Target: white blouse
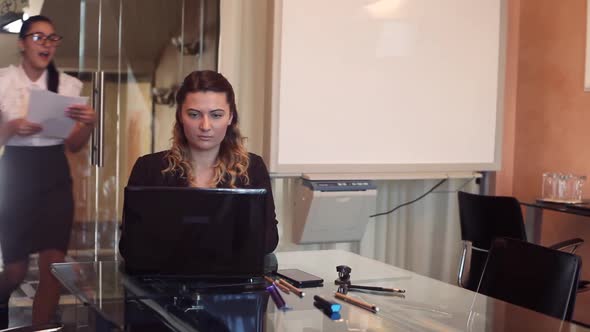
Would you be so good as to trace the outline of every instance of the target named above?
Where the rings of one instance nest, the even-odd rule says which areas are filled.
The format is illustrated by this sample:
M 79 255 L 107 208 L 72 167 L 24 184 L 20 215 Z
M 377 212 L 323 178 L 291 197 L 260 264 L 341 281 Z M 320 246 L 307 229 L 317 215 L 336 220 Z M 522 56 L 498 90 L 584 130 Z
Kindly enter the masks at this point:
M 29 98 L 31 89 L 42 89 L 47 90 L 47 69 L 37 81 L 33 82 L 28 77 L 21 66 L 15 66 L 11 65 L 0 69 L 0 111 L 1 121 L 4 122 L 19 118 L 26 117 L 28 109 Z M 58 138 L 54 138 L 42 137 L 38 135 L 24 136 L 15 135 L 5 144 L 13 146 L 45 146 L 62 144 L 64 139 Z M 60 71 L 58 93 L 67 96 L 79 96 L 82 88 L 82 82 L 76 78 L 61 72 Z

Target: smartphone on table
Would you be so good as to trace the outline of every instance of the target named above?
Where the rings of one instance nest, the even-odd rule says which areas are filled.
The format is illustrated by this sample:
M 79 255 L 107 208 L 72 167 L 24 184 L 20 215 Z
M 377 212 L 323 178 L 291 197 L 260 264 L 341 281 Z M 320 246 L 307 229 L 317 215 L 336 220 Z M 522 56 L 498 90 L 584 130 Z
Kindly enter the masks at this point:
M 302 271 L 298 269 L 281 269 L 276 272 L 277 275 L 282 278 L 294 285 L 295 287 L 299 288 L 318 287 L 323 286 L 323 279 L 319 277 L 309 273 Z

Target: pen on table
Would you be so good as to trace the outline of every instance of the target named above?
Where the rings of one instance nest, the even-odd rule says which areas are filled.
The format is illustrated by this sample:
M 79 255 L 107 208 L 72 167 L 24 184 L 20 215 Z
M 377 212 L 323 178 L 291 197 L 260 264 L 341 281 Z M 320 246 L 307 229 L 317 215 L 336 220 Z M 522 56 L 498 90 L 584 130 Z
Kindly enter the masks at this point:
M 336 292 L 335 297 L 342 300 L 355 305 L 371 312 L 376 313 L 379 311 L 379 308 L 374 305 L 368 303 L 358 299 Z
M 265 288 L 270 294 L 271 297 L 275 303 L 278 309 L 284 310 L 288 309 L 288 308 L 284 299 L 283 299 L 274 283 L 269 286 Z
M 287 294 L 291 294 L 290 293 L 289 289 L 284 286 L 277 281 L 267 276 L 264 276 L 265 280 L 266 280 L 270 283 L 275 285 L 276 286 L 282 291 Z
M 300 297 L 304 297 L 305 295 L 305 293 L 299 289 L 292 285 L 286 281 L 280 278 L 278 280 L 280 284 L 281 284 L 286 287 L 291 291 Z
M 347 288 L 352 289 L 358 289 L 374 291 L 379 291 L 395 293 L 403 293 L 407 292 L 403 289 L 392 288 L 388 288 L 372 286 L 351 285 Z

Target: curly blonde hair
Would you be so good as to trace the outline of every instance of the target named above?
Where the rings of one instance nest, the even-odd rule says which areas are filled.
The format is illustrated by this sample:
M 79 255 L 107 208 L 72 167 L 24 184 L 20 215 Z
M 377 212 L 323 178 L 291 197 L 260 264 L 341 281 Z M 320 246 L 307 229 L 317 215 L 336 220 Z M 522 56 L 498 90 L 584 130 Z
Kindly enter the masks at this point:
M 214 166 L 214 176 L 211 184 L 215 187 L 222 183 L 233 189 L 239 179 L 244 186 L 249 184 L 248 170 L 249 162 L 249 156 L 244 144 L 245 138 L 241 135 L 238 125 L 238 115 L 233 88 L 227 79 L 222 75 L 214 71 L 207 70 L 205 71 L 194 71 L 185 78 L 176 96 L 176 121 L 173 129 L 172 146 L 166 156 L 168 167 L 162 171 L 163 174 L 174 174 L 186 179 L 189 184 L 194 180 L 195 176 L 191 163 L 191 155 L 188 142 L 181 121 L 182 106 L 186 98 L 187 94 L 197 92 L 218 92 L 225 93 L 230 108 L 230 112 L 233 117 L 231 123 L 228 127 L 224 138 L 221 143 L 218 156 Z

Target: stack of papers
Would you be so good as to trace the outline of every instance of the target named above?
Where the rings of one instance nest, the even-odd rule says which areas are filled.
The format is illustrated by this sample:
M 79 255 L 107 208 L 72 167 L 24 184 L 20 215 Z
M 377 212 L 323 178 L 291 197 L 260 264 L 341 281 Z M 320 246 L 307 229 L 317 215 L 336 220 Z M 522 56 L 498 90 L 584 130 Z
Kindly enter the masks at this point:
M 60 95 L 50 91 L 37 89 L 32 89 L 30 96 L 27 120 L 31 122 L 40 124 L 43 129 L 38 135 L 44 137 L 67 138 L 74 127 L 75 121 L 67 116 L 65 112 L 70 105 L 77 104 L 86 104 L 89 97 L 71 97 Z

